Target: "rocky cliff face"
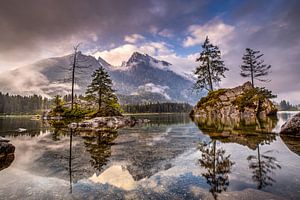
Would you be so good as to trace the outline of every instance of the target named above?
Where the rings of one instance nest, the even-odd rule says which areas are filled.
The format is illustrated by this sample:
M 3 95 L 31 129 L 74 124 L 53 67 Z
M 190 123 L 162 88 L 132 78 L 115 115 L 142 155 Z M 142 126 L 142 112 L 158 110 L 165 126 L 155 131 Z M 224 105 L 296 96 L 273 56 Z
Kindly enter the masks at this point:
M 250 82 L 247 82 L 241 86 L 236 87 L 231 89 L 220 89 L 216 91 L 211 92 L 205 97 L 201 99 L 190 113 L 192 117 L 219 118 L 244 118 L 267 117 L 265 116 L 276 114 L 277 111 L 276 108 L 270 100 L 265 95 L 261 89 L 253 88 Z

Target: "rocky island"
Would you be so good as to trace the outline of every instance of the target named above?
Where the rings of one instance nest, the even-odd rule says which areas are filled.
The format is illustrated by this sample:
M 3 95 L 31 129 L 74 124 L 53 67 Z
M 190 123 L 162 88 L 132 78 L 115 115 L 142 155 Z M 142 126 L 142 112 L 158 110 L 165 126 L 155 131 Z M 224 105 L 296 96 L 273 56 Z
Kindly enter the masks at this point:
M 254 88 L 250 82 L 247 82 L 240 86 L 230 89 L 221 89 L 214 91 L 209 92 L 207 96 L 202 98 L 193 109 L 190 114 L 192 118 L 196 117 L 213 118 L 241 118 L 252 119 L 256 117 L 264 118 L 271 115 L 276 115 L 277 110 L 275 106 L 269 99 L 271 95 L 269 91 L 268 91 L 263 88 Z

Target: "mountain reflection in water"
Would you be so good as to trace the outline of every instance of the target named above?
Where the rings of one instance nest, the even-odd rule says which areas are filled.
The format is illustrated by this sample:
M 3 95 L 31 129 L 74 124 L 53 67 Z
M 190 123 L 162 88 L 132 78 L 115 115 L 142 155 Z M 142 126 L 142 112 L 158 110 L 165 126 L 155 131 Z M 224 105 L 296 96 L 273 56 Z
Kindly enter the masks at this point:
M 30 132 L 25 133 L 2 132 L 16 147 L 15 158 L 11 165 L 0 172 L 0 191 L 2 199 L 100 199 L 227 199 L 252 199 L 280 199 L 283 195 L 287 199 L 300 199 L 300 193 L 298 189 L 300 177 L 300 158 L 295 152 L 294 144 L 284 145 L 285 140 L 272 131 L 277 130 L 278 125 L 286 120 L 279 115 L 279 120 L 271 119 L 248 121 L 231 120 L 227 122 L 215 120 L 197 119 L 193 122 L 187 115 L 149 115 L 136 117 L 151 119 L 151 123 L 138 125 L 134 127 L 127 127 L 117 130 L 80 131 L 66 127 L 68 122 L 58 122 L 46 124 L 18 119 L 17 126 L 9 118 L 9 130 L 16 130 L 20 124 Z M 4 119 L 0 119 L 2 124 L 6 123 Z

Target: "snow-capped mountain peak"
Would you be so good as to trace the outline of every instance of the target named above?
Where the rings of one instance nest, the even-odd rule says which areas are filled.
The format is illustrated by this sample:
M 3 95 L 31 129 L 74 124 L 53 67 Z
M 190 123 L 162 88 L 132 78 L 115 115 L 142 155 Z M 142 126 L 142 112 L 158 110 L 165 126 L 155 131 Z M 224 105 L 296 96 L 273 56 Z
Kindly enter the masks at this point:
M 138 52 L 134 52 L 127 62 L 126 61 L 126 65 L 127 67 L 139 64 L 143 64 L 148 66 L 165 70 L 170 70 L 169 67 L 173 64 L 167 63 L 169 62 L 159 60 L 152 57 L 147 54 L 143 54 Z

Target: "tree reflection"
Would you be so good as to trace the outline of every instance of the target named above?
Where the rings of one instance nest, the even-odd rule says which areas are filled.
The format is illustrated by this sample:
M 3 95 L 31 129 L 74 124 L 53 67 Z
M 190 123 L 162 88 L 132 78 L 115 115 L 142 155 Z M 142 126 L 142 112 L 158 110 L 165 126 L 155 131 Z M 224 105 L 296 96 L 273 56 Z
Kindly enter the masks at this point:
M 267 151 L 262 154 L 260 151 L 260 145 L 269 145 L 273 140 L 273 138 L 265 138 L 265 140 L 258 144 L 257 145 L 257 156 L 255 155 L 251 155 L 247 157 L 247 159 L 249 163 L 249 168 L 254 171 L 252 171 L 253 175 L 252 180 L 257 183 L 257 189 L 261 189 L 269 185 L 272 186 L 276 181 L 269 175 L 274 173 L 273 171 L 277 169 L 281 169 L 281 167 L 277 162 L 276 158 L 268 155 L 267 154 L 273 152 L 271 151 Z M 257 126 L 260 130 L 264 130 L 265 129 L 265 125 L 262 121 L 258 119 L 257 122 Z M 260 131 L 261 135 L 265 134 L 261 131 Z
M 90 154 L 92 159 L 90 160 L 92 167 L 93 167 L 98 170 L 101 171 L 102 167 L 107 163 L 109 158 L 111 155 L 111 147 L 114 143 L 112 142 L 117 138 L 118 134 L 116 130 L 98 130 L 98 131 L 91 133 L 85 135 L 87 136 L 83 136 L 86 149 Z
M 247 159 L 249 163 L 249 168 L 254 171 L 252 171 L 253 175 L 252 180 L 257 183 L 257 189 L 261 189 L 267 186 L 271 186 L 277 181 L 271 177 L 270 174 L 274 174 L 274 172 L 273 171 L 277 169 L 281 169 L 281 167 L 277 162 L 276 158 L 268 155 L 267 154 L 272 152 L 270 151 L 266 151 L 263 155 L 260 151 L 260 145 L 257 145 L 257 156 L 255 155 L 251 155 L 247 157 Z
M 72 193 L 72 142 L 73 132 L 75 132 L 75 130 L 74 129 L 70 129 L 70 136 L 69 151 L 69 175 L 70 189 L 70 193 Z
M 201 159 L 199 159 L 200 166 L 206 169 L 206 173 L 202 173 L 202 176 L 206 178 L 207 182 L 210 186 L 210 191 L 215 199 L 217 199 L 217 195 L 223 191 L 226 191 L 229 184 L 229 179 L 228 175 L 231 171 L 231 167 L 235 164 L 230 159 L 230 155 L 225 155 L 226 151 L 222 148 L 217 149 L 216 144 L 216 140 L 213 140 L 209 143 L 200 143 L 199 148 L 200 152 L 202 153 L 201 155 Z

